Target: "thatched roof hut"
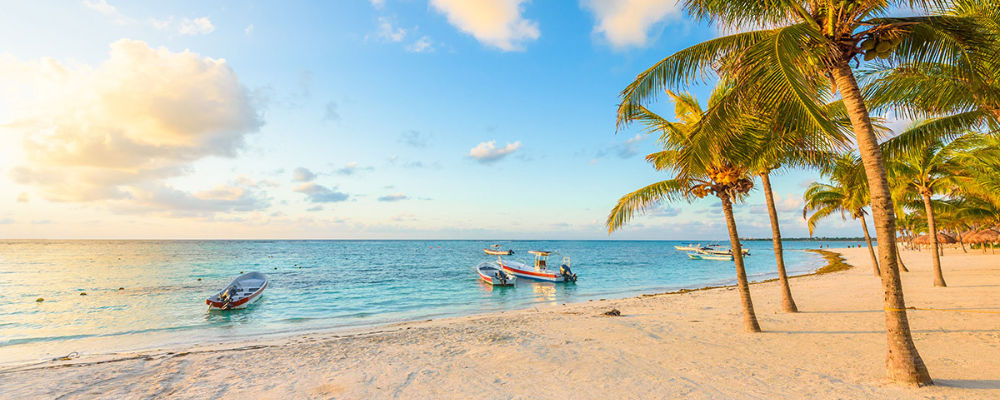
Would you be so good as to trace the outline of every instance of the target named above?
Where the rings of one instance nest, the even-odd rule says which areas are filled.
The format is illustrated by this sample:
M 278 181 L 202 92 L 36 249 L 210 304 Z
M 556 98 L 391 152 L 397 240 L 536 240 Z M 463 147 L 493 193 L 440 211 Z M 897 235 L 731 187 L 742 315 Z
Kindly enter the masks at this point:
M 937 233 L 937 242 L 940 244 L 946 244 L 957 243 L 957 240 L 953 237 L 949 235 L 942 233 Z M 930 237 L 926 234 L 920 236 L 913 240 L 913 243 L 923 245 L 930 244 Z
M 995 243 L 1000 242 L 1000 231 L 991 228 L 977 232 L 969 236 L 964 242 L 971 243 Z

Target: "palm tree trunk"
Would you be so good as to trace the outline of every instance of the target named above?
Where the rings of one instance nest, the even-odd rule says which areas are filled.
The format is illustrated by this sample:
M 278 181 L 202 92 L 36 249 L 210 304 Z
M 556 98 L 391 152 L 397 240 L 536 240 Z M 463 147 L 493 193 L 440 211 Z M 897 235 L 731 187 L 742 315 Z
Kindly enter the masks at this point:
M 928 233 L 930 241 L 931 250 L 933 251 L 933 267 L 934 281 L 933 285 L 936 287 L 945 287 L 947 286 L 944 280 L 941 269 L 939 247 L 937 236 L 936 224 L 934 218 L 931 200 L 929 193 L 921 193 L 923 199 L 928 226 Z
M 962 234 L 960 230 L 958 230 L 956 231 L 961 248 L 963 251 L 963 253 L 967 253 L 966 247 L 964 245 L 964 240 L 962 236 Z
M 863 214 L 859 218 L 861 222 L 864 233 L 865 240 L 869 251 L 872 263 L 874 270 L 874 274 L 876 277 L 880 276 L 880 270 L 878 261 L 872 245 L 871 238 L 867 226 L 866 220 Z
M 848 60 L 842 60 L 831 69 L 854 129 L 869 185 L 870 194 L 880 255 L 882 259 L 882 281 L 888 350 L 886 363 L 888 376 L 893 381 L 915 385 L 929 385 L 933 383 L 928 371 L 914 344 L 910 330 L 898 267 L 896 263 L 894 239 L 895 225 L 892 200 L 890 194 L 885 167 L 868 111 Z
M 760 174 L 761 179 L 769 214 L 772 231 L 772 239 L 776 260 L 779 281 L 782 293 L 782 311 L 792 313 L 798 312 L 797 307 L 792 297 L 783 259 L 783 252 L 782 241 L 777 213 L 774 204 L 773 193 L 769 178 L 769 173 L 765 172 Z
M 732 208 L 732 204 L 728 195 L 724 194 L 719 196 L 723 204 L 723 208 L 731 242 L 731 250 L 734 258 L 737 275 L 737 283 L 744 315 L 744 327 L 747 332 L 760 332 L 761 330 L 757 320 L 755 314 L 750 294 L 749 287 L 743 261 L 743 256 Z
M 909 272 L 909 271 L 903 262 L 901 257 L 901 253 L 898 248 L 898 245 L 896 254 L 897 262 L 900 268 L 903 272 Z

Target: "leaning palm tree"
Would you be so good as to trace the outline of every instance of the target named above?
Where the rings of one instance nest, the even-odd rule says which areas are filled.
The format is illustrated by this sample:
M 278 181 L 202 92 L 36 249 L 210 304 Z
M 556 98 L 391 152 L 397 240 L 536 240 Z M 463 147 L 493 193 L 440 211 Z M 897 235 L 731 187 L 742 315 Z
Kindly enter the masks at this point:
M 646 158 L 657 170 L 667 172 L 672 178 L 654 183 L 624 195 L 612 209 L 606 221 L 610 233 L 625 226 L 634 215 L 661 201 L 692 200 L 714 194 L 721 202 L 730 238 L 732 252 L 737 273 L 737 282 L 744 318 L 744 329 L 748 332 L 760 332 L 760 327 L 755 315 L 746 274 L 741 246 L 733 212 L 733 203 L 741 201 L 753 187 L 750 173 L 746 165 L 747 158 L 731 147 L 722 146 L 718 141 L 708 140 L 706 135 L 691 135 L 690 128 L 700 120 L 703 111 L 691 94 L 671 94 L 674 100 L 679 123 L 672 123 L 645 108 L 638 109 L 628 118 L 642 121 L 651 127 L 659 127 L 664 150 L 650 154 Z M 710 100 L 711 104 L 722 90 L 718 88 Z
M 803 209 L 803 218 L 806 218 L 809 212 L 814 212 L 807 220 L 807 226 L 811 237 L 818 221 L 835 213 L 839 213 L 846 220 L 847 216 L 860 221 L 871 259 L 875 276 L 880 276 L 878 260 L 875 254 L 867 225 L 865 208 L 868 203 L 868 195 L 863 174 L 863 170 L 857 157 L 854 153 L 846 153 L 837 157 L 830 167 L 824 170 L 824 175 L 828 176 L 834 184 L 827 184 L 815 182 L 808 187 L 804 194 L 805 205 Z
M 834 93 L 839 90 L 851 120 L 869 184 L 883 273 L 883 286 L 888 340 L 887 369 L 891 380 L 918 385 L 931 384 L 931 378 L 913 343 L 909 328 L 895 254 L 895 231 L 889 187 L 871 119 L 851 64 L 858 57 L 887 57 L 891 62 L 930 61 L 969 67 L 968 58 L 979 54 L 968 50 L 971 43 L 988 42 L 962 17 L 886 17 L 894 5 L 916 3 L 930 5 L 944 2 L 935 0 L 913 1 L 878 0 L 832 1 L 802 0 L 776 1 L 743 0 L 683 0 L 684 8 L 695 17 L 733 27 L 749 26 L 770 28 L 726 36 L 692 46 L 664 59 L 640 74 L 621 94 L 618 122 L 626 124 L 637 108 L 654 99 L 661 89 L 671 89 L 690 84 L 693 80 L 716 73 L 735 83 L 728 98 L 717 103 L 719 118 L 746 110 L 739 104 L 752 98 L 756 104 L 764 103 L 781 115 L 800 120 L 814 128 L 834 132 L 834 126 L 822 113 L 821 107 L 829 98 L 830 94 L 809 90 L 828 78 Z M 716 123 L 710 119 L 702 123 L 711 127 Z
M 906 144 L 913 143 L 912 137 L 914 130 L 908 130 L 882 144 L 891 154 L 888 164 L 890 180 L 903 191 L 918 194 L 922 200 L 928 227 L 928 235 L 932 252 L 932 260 L 934 280 L 933 285 L 937 287 L 947 287 L 941 270 L 940 253 L 932 196 L 936 194 L 943 194 L 951 188 L 956 186 L 964 169 L 954 158 L 969 148 L 973 136 L 963 136 L 951 141 L 939 139 L 928 142 L 918 141 L 914 148 L 906 148 Z M 914 127 L 919 130 L 920 123 Z

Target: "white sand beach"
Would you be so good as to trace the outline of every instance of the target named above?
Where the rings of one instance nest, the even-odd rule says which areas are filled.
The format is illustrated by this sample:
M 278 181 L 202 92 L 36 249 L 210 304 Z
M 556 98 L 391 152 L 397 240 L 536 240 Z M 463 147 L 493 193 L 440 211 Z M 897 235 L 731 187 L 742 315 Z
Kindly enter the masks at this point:
M 495 314 L 396 324 L 362 332 L 320 333 L 120 355 L 83 354 L 80 358 L 0 372 L 0 397 L 5 398 L 382 398 L 599 399 L 650 398 L 895 398 L 977 399 L 1000 398 L 1000 256 L 951 249 L 942 261 L 949 288 L 932 288 L 929 254 L 906 251 L 902 257 L 912 272 L 901 273 L 908 306 L 985 312 L 911 311 L 909 315 L 916 344 L 937 385 L 915 389 L 891 384 L 885 380 L 884 358 L 886 349 L 880 283 L 872 274 L 866 249 L 836 249 L 855 269 L 791 279 L 791 287 L 801 313 L 780 313 L 780 295 L 775 282 L 752 285 L 751 291 L 763 334 L 743 333 L 737 291 L 727 288 L 535 308 Z M 622 311 L 619 317 L 601 315 L 612 308 Z

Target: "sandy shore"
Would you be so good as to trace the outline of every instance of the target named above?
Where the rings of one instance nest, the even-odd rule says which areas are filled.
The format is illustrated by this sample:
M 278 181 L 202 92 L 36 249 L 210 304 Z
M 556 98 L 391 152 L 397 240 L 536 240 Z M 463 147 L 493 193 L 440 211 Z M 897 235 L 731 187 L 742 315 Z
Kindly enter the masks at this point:
M 751 290 L 764 334 L 743 334 L 737 292 L 728 288 L 587 303 L 393 325 L 354 334 L 314 334 L 241 343 L 112 356 L 91 356 L 0 373 L 0 397 L 7 398 L 362 398 L 554 398 L 558 399 L 661 398 L 970 398 L 1000 398 L 1000 264 L 1000 256 L 952 252 L 942 259 L 949 288 L 932 288 L 928 253 L 905 252 L 903 258 L 911 272 L 902 274 L 907 304 L 918 307 L 992 311 L 988 313 L 929 311 L 909 312 L 916 343 L 937 385 L 918 389 L 895 386 L 884 381 L 885 340 L 880 285 L 872 273 L 865 249 L 839 249 L 855 268 L 842 272 L 791 279 L 792 289 L 801 314 L 780 313 L 780 294 L 775 282 L 754 285 Z M 613 307 L 622 311 L 620 318 L 600 315 Z

